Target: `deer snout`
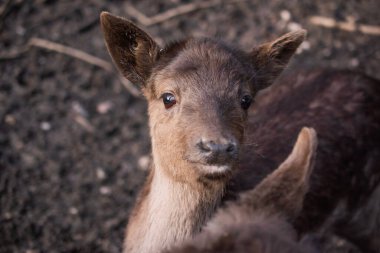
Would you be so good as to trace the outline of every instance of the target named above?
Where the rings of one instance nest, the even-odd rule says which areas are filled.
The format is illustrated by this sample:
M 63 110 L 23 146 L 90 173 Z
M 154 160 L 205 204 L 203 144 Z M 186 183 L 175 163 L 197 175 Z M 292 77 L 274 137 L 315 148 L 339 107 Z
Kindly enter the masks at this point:
M 212 164 L 223 164 L 230 163 L 233 159 L 237 157 L 238 146 L 236 140 L 222 138 L 218 140 L 201 139 L 196 145 L 201 155 L 206 161 L 207 163 Z

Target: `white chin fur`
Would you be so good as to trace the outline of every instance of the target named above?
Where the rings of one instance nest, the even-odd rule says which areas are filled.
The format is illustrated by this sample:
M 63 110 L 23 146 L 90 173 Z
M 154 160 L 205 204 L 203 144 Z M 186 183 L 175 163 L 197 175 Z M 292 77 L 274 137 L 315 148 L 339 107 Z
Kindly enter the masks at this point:
M 202 168 L 202 170 L 208 174 L 218 174 L 227 172 L 232 169 L 230 165 L 203 165 Z

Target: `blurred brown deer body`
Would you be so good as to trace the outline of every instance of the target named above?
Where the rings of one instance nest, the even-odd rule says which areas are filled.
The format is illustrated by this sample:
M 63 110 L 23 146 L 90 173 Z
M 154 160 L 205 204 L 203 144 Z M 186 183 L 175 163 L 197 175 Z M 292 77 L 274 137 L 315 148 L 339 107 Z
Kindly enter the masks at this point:
M 306 75 L 303 80 L 290 80 L 290 88 L 278 86 L 273 95 L 263 99 L 253 111 L 254 117 L 247 118 L 247 109 L 259 90 L 268 87 L 284 68 L 305 36 L 305 31 L 289 33 L 272 42 L 260 45 L 247 53 L 212 39 L 190 39 L 169 45 L 162 49 L 143 31 L 127 20 L 103 12 L 101 21 L 107 47 L 117 67 L 131 81 L 141 86 L 148 103 L 153 160 L 152 168 L 130 217 L 126 237 L 125 251 L 130 252 L 158 252 L 183 241 L 197 234 L 221 202 L 228 181 L 234 174 L 234 180 L 228 185 L 227 192 L 232 193 L 251 188 L 279 164 L 290 151 L 289 144 L 303 125 L 315 127 L 321 134 L 321 145 L 322 159 L 317 160 L 316 177 L 311 184 L 311 194 L 306 196 L 305 207 L 296 223 L 301 232 L 318 226 L 326 217 L 342 194 L 342 185 L 328 189 L 318 192 L 336 181 L 342 175 L 347 176 L 347 181 L 353 180 L 352 170 L 361 171 L 370 153 L 361 153 L 362 141 L 366 141 L 368 136 L 378 139 L 378 125 L 374 125 L 374 115 L 366 115 L 363 123 L 359 121 L 369 92 L 358 85 L 362 79 L 354 79 L 332 73 L 326 81 L 323 73 Z M 337 88 L 347 92 L 342 94 L 346 99 L 358 90 L 363 89 L 359 94 L 352 97 L 356 102 L 344 104 L 343 110 L 336 110 L 332 103 L 322 114 L 310 114 L 309 110 L 321 107 L 326 100 L 331 102 L 337 100 L 334 81 L 337 76 L 343 80 Z M 253 152 L 241 151 L 247 124 L 254 137 L 248 136 L 247 144 L 253 141 L 260 144 L 262 157 Z M 356 114 L 358 123 L 341 128 L 339 121 Z M 341 87 L 347 80 L 357 83 L 353 92 Z M 353 154 L 358 157 L 357 164 L 345 168 Z M 325 79 L 323 92 L 318 94 L 319 82 Z M 324 192 L 330 195 L 325 213 Z M 355 178 L 356 182 L 364 183 L 358 172 Z M 311 224 L 308 219 L 314 217 L 320 219 Z M 286 115 L 294 111 L 293 119 L 289 120 Z M 309 97 L 301 97 L 305 88 Z M 345 151 L 346 145 L 351 145 L 352 151 Z M 287 105 L 286 99 L 298 101 Z M 336 151 L 334 159 L 328 156 Z M 336 121 L 334 112 L 340 116 Z M 235 174 L 238 167 L 242 173 Z M 342 130 L 335 135 L 336 129 Z M 373 170 L 369 168 L 370 175 Z M 295 96 L 289 90 L 295 92 Z

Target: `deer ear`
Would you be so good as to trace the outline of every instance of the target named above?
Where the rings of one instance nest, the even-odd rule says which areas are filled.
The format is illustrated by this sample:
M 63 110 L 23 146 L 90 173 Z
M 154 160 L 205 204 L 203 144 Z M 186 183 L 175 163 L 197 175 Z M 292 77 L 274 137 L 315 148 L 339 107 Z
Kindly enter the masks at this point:
M 253 208 L 253 211 L 261 211 L 266 214 L 271 215 L 279 215 L 291 221 L 297 217 L 302 208 L 305 195 L 308 190 L 310 182 L 310 175 L 313 170 L 317 144 L 317 139 L 315 130 L 311 128 L 303 128 L 299 134 L 296 142 L 291 153 L 283 163 L 273 172 L 268 176 L 255 188 L 250 192 L 245 193 L 241 199 L 242 203 L 247 207 Z
M 278 77 L 286 66 L 290 59 L 296 51 L 298 47 L 304 40 L 306 36 L 306 30 L 299 30 L 297 31 L 288 33 L 275 40 L 271 42 L 265 43 L 255 48 L 251 51 L 250 55 L 253 61 L 253 65 L 256 71 L 257 75 L 257 84 L 259 89 L 265 88 L 272 84 L 274 80 Z
M 124 76 L 133 83 L 141 85 L 144 85 L 151 73 L 154 64 L 158 57 L 159 47 L 155 41 L 145 32 L 129 21 L 125 19 L 111 15 L 110 13 L 102 12 L 100 16 L 101 25 L 107 48 L 115 64 Z

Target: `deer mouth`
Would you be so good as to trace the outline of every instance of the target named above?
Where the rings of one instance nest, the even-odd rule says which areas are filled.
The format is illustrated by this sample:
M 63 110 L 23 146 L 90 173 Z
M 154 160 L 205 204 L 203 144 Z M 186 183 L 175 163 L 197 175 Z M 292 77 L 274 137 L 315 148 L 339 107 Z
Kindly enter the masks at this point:
M 200 175 L 203 176 L 211 178 L 221 178 L 229 176 L 231 174 L 235 167 L 236 161 L 235 159 L 227 161 L 217 162 L 210 162 L 206 160 L 202 159 L 199 159 L 199 157 L 191 157 L 185 154 L 184 159 L 184 160 L 191 164 L 194 169 L 199 172 Z
M 208 174 L 223 174 L 227 173 L 232 170 L 232 166 L 230 165 L 201 165 L 200 167 L 201 170 Z
M 195 169 L 203 176 L 210 179 L 219 179 L 228 177 L 232 172 L 233 170 L 233 165 L 231 164 L 215 164 L 197 163 L 192 163 L 195 165 Z

